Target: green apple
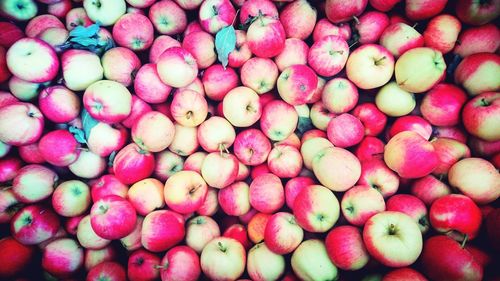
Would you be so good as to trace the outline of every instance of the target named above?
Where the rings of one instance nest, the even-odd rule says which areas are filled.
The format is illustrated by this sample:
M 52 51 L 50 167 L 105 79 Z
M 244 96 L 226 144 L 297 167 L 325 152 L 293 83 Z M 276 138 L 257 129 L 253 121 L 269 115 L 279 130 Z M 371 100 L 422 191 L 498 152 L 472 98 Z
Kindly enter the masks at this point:
M 126 13 L 126 4 L 124 0 L 84 0 L 83 4 L 84 8 L 87 13 L 88 17 L 95 22 L 99 22 L 103 26 L 109 26 L 114 24 L 120 17 Z
M 25 21 L 35 17 L 38 11 L 38 8 L 35 2 L 31 0 L 2 0 L 0 3 L 0 13 L 6 16 L 15 20 L 21 21 Z
M 291 259 L 292 268 L 294 272 L 300 279 L 305 281 L 324 280 L 336 280 L 337 278 L 338 271 L 335 265 L 331 261 L 328 256 L 325 245 L 322 240 L 313 239 L 302 242 L 294 252 Z

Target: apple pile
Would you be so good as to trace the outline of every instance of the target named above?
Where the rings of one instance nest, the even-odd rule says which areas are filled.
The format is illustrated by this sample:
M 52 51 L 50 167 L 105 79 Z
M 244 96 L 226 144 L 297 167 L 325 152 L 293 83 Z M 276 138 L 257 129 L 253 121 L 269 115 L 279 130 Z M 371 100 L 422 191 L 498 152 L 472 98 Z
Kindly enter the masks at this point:
M 496 278 L 500 245 L 500 83 L 499 28 L 500 0 L 294 0 L 0 0 L 0 279 L 25 280 L 175 280 L 397 280 L 476 281 Z

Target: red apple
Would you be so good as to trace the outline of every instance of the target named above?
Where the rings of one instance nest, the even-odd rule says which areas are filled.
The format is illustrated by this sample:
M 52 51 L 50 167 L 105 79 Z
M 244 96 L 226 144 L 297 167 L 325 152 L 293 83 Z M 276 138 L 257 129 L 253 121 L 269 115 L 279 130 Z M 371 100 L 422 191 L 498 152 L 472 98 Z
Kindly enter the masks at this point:
M 321 233 L 328 231 L 338 220 L 340 213 L 340 208 L 338 200 L 335 196 L 332 191 L 325 187 L 320 185 L 312 185 L 303 189 L 296 197 L 293 207 L 293 213 L 299 225 L 306 231 Z
M 57 215 L 51 210 L 39 205 L 29 205 L 18 211 L 12 218 L 10 224 L 10 231 L 12 235 L 16 240 L 25 245 L 31 245 L 38 244 L 54 237 L 59 229 L 60 223 Z
M 274 253 L 284 255 L 293 252 L 299 245 L 302 241 L 303 237 L 303 230 L 297 223 L 295 218 L 292 214 L 285 212 L 278 212 L 270 217 L 265 228 L 264 239 L 267 247 Z
M 260 212 L 267 213 L 273 213 L 280 209 L 284 204 L 285 199 L 283 186 L 280 179 L 274 174 L 269 173 L 258 176 L 251 182 L 249 190 L 249 198 L 251 206 Z
M 239 77 L 238 76 L 233 68 L 229 67 L 224 68 L 221 64 L 214 64 L 206 69 L 203 73 L 203 76 L 202 80 L 204 89 L 207 96 L 211 99 L 217 101 L 221 101 L 229 91 L 238 86 Z M 277 78 L 277 72 L 276 75 Z
M 144 248 L 153 252 L 161 252 L 173 247 L 174 246 L 184 239 L 185 234 L 184 223 L 184 218 L 179 214 L 175 212 L 167 210 L 158 210 L 150 213 L 145 217 L 142 228 L 141 240 Z
M 487 92 L 494 92 L 500 90 L 500 82 L 496 79 L 500 69 L 500 56 L 496 54 L 486 53 L 477 53 L 466 57 L 462 60 L 455 70 L 454 75 L 456 83 L 463 86 L 471 96 L 475 96 Z
M 430 206 L 435 200 L 446 195 L 451 194 L 451 189 L 444 183 L 438 179 L 433 175 L 429 175 L 418 179 L 413 182 L 411 186 L 411 193 L 423 201 L 426 205 Z
M 154 155 L 142 149 L 134 143 L 130 143 L 119 151 L 114 159 L 113 164 L 113 168 L 115 175 L 122 183 L 127 184 L 132 184 L 138 181 L 148 177 L 153 173 L 155 164 Z
M 479 95 L 468 101 L 464 107 L 462 115 L 463 124 L 468 132 L 473 135 L 487 141 L 496 141 L 500 140 L 500 133 L 494 128 L 498 128 L 500 125 L 500 120 L 496 117 L 500 112 L 500 93 L 496 92 L 487 92 Z
M 477 25 L 482 25 L 487 23 L 497 18 L 500 12 L 500 2 L 496 0 L 488 1 L 479 3 L 469 0 L 459 0 L 456 6 L 456 12 L 461 21 L 468 24 Z
M 426 120 L 420 116 L 408 115 L 409 116 L 404 116 L 397 118 L 390 128 L 388 132 L 389 136 L 387 137 L 391 138 L 401 132 L 406 131 L 412 131 L 417 133 L 425 139 L 428 140 L 430 139 L 432 132 L 432 127 L 430 123 Z
M 285 46 L 286 33 L 283 26 L 279 20 L 268 16 L 259 15 L 257 19 L 250 25 L 247 31 L 247 44 L 253 54 L 259 57 L 266 58 L 274 57 L 282 52 Z
M 236 12 L 232 4 L 229 0 L 209 0 L 203 2 L 200 7 L 198 15 L 199 15 L 199 21 L 204 30 L 213 34 L 217 33 L 221 29 L 232 24 L 236 16 Z
M 500 32 L 498 28 L 495 24 L 487 24 L 476 27 L 473 27 L 463 30 L 458 37 L 458 41 L 461 44 L 456 44 L 453 52 L 458 55 L 462 57 L 466 57 L 472 54 L 485 52 L 489 53 L 493 53 L 497 50 L 500 45 Z
M 152 45 L 154 37 L 154 32 L 153 25 L 149 19 L 145 16 L 141 14 L 137 14 L 127 13 L 119 18 L 117 22 L 113 26 L 113 38 L 118 45 L 121 46 L 126 47 L 134 51 L 140 51 L 148 49 Z
M 420 110 L 424 118 L 429 121 L 432 125 L 439 126 L 454 126 L 458 124 L 460 120 L 460 112 L 467 99 L 465 92 L 459 88 L 451 84 L 438 84 L 429 91 L 424 97 L 420 106 Z
M 157 1 L 154 5 L 150 7 L 148 16 L 155 28 L 160 34 L 173 35 L 180 33 L 186 28 L 187 22 L 186 12 L 173 1 L 167 0 L 165 1 Z
M 201 273 L 200 260 L 198 256 L 195 251 L 190 248 L 186 246 L 177 246 L 167 251 L 165 255 L 161 261 L 161 267 L 160 272 L 162 280 L 178 280 L 193 281 L 198 280 Z
M 38 145 L 40 153 L 47 162 L 53 165 L 58 166 L 67 166 L 73 163 L 77 160 L 80 153 L 80 144 L 76 140 L 74 136 L 68 131 L 64 130 L 56 130 L 48 133 L 43 136 L 40 140 Z
M 126 280 L 126 272 L 122 265 L 116 262 L 102 262 L 94 267 L 88 272 L 86 280 L 89 281 L 99 281 L 102 279 L 113 281 L 117 281 Z
M 411 20 L 416 21 L 430 18 L 440 13 L 445 7 L 448 1 L 446 0 L 439 0 L 435 1 L 431 0 L 405 0 L 405 12 L 407 17 Z
M 359 16 L 365 9 L 368 3 L 368 0 L 358 0 L 347 2 L 339 0 L 327 0 L 325 6 L 325 12 L 327 17 L 330 21 L 334 23 L 338 23 L 345 22 L 351 20 L 355 16 Z
M 407 267 L 403 267 L 405 268 L 396 269 L 391 271 L 385 275 L 382 279 L 382 281 L 427 281 L 428 279 L 418 271 L 414 269 Z
M 439 162 L 438 166 L 434 169 L 433 174 L 439 176 L 443 175 L 447 175 L 450 168 L 457 162 L 461 159 L 470 157 L 470 151 L 468 147 L 464 144 L 460 142 L 453 139 L 445 138 L 437 138 L 431 141 L 438 156 Z
M 43 251 L 42 262 L 42 268 L 49 273 L 59 278 L 64 278 L 73 275 L 79 268 L 83 266 L 84 254 L 83 250 L 75 240 L 68 238 L 62 238 L 53 241 L 48 244 Z
M 160 275 L 160 271 L 158 267 L 160 264 L 160 258 L 156 255 L 149 252 L 145 250 L 140 249 L 131 253 L 128 259 L 127 268 L 127 275 L 130 281 L 152 281 L 157 280 Z
M 214 37 L 210 34 L 206 32 L 202 31 L 197 31 L 189 33 L 185 36 L 182 42 L 182 47 L 192 54 L 195 59 L 199 69 L 205 69 L 213 64 L 217 59 L 217 55 L 215 49 Z
M 398 194 L 388 198 L 386 206 L 388 211 L 392 211 L 401 212 L 406 214 L 412 218 L 418 225 L 422 233 L 424 234 L 428 231 L 429 227 L 429 222 L 427 216 L 427 210 L 425 205 L 422 200 L 415 196 L 404 194 Z
M 343 196 L 341 202 L 341 206 L 342 214 L 349 223 L 356 226 L 363 226 L 369 218 L 378 213 L 385 211 L 386 209 L 384 198 L 380 192 L 370 186 L 360 185 L 359 186 L 355 186 L 348 190 Z
M 325 240 L 325 244 L 328 255 L 334 264 L 341 269 L 346 270 L 358 270 L 364 267 L 369 262 L 369 256 L 365 247 L 364 244 L 361 231 L 357 228 L 353 226 L 346 225 L 333 228 L 328 234 Z
M 90 212 L 91 225 L 96 234 L 102 238 L 110 240 L 119 239 L 124 237 L 131 233 L 134 229 L 137 217 L 135 209 L 127 200 L 115 195 L 108 195 L 94 202 Z
M 349 47 L 345 39 L 334 35 L 328 35 L 314 42 L 309 51 L 308 56 L 308 62 L 311 68 L 315 70 L 317 74 L 324 76 L 332 76 L 340 72 L 346 64 L 349 54 Z

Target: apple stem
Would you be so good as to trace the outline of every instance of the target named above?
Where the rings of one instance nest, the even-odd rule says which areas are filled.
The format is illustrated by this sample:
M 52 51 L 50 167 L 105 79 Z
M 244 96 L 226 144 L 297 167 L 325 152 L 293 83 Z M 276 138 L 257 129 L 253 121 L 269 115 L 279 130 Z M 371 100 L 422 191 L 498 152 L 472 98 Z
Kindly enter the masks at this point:
M 374 61 L 375 65 L 379 65 L 380 63 L 381 62 L 386 59 L 386 56 L 384 56 L 381 58 Z
M 350 46 L 349 44 L 349 49 L 350 49 L 358 43 L 357 39 L 356 41 L 354 41 Z
M 257 16 L 262 26 L 264 26 L 264 24 L 263 19 L 264 15 L 260 9 L 259 12 L 258 16 Z
M 396 232 L 396 227 L 395 225 L 391 223 L 389 227 L 389 235 L 394 235 Z
M 359 17 L 353 16 L 353 20 L 355 21 L 355 24 L 360 24 L 360 22 L 358 18 Z
M 227 248 L 223 246 L 224 245 L 220 242 L 218 242 L 218 246 L 219 248 L 222 252 L 226 252 L 227 250 Z
M 417 22 L 411 27 L 415 29 L 418 25 L 418 22 Z
M 238 9 L 235 14 L 235 17 L 234 17 L 232 22 L 231 25 L 234 25 L 237 17 L 240 10 Z
M 465 246 L 468 239 L 468 235 L 466 234 L 465 233 L 464 239 L 461 244 L 461 245 L 462 250 Z
M 480 100 L 480 105 L 483 106 L 488 106 L 491 104 L 483 98 Z
M 193 112 L 192 111 L 188 111 L 186 114 L 186 119 L 191 119 L 191 118 L 193 114 Z

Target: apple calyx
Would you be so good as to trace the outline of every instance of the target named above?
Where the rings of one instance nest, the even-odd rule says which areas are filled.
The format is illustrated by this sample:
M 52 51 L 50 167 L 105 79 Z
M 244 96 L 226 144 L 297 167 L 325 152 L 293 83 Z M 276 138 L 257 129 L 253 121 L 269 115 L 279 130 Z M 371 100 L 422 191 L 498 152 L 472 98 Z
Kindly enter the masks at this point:
M 193 187 L 189 189 L 189 194 L 192 195 L 200 188 L 203 186 L 200 184 L 198 185 Z M 203 223 L 204 220 L 202 218 L 198 218 L 197 221 L 198 221 L 197 224 L 199 224 Z M 201 219 L 201 223 L 200 221 Z
M 140 257 L 138 257 L 134 262 L 135 265 L 141 266 L 144 262 L 144 258 Z
M 105 214 L 108 210 L 109 208 L 103 205 L 100 205 L 99 208 L 99 210 L 103 213 L 101 214 Z
M 99 8 L 103 5 L 102 4 L 100 0 L 96 0 L 92 2 L 92 5 L 94 5 L 98 8 Z
M 394 224 L 392 222 L 389 226 L 388 233 L 390 235 L 396 235 L 398 230 Z
M 374 60 L 374 64 L 377 66 L 378 66 L 388 57 L 384 56 L 382 58 Z
M 480 98 L 479 105 L 483 107 L 487 107 L 487 106 L 491 105 L 491 103 L 485 99 L 483 97 L 481 100 Z

